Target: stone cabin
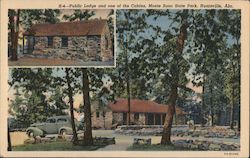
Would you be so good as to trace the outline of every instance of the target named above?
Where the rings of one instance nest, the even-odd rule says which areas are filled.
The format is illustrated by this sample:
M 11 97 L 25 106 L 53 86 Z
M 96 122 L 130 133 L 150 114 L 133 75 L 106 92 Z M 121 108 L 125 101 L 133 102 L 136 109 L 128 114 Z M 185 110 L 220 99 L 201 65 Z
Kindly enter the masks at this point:
M 64 22 L 52 24 L 46 23 L 40 24 L 36 24 L 32 25 L 30 29 L 23 33 L 23 49 L 24 54 L 29 54 L 35 56 L 51 58 L 56 58 L 73 60 L 92 61 L 107 61 L 113 59 L 112 42 L 110 33 L 108 25 L 106 20 L 95 19 L 95 20 L 78 21 L 70 22 Z
M 93 128 L 102 128 L 109 129 L 115 126 L 116 125 L 125 125 L 127 124 L 128 114 L 127 115 L 128 110 L 127 99 L 117 99 L 115 103 L 111 102 L 106 107 L 100 108 L 99 107 L 97 103 L 92 104 L 92 124 Z M 131 124 L 138 125 L 163 125 L 164 123 L 168 106 L 166 105 L 156 103 L 152 101 L 143 100 L 135 99 L 131 99 L 131 105 L 130 109 L 131 113 L 130 118 L 131 116 Z M 174 118 L 174 124 L 186 124 L 186 112 L 185 112 L 178 106 L 176 106 L 176 114 Z

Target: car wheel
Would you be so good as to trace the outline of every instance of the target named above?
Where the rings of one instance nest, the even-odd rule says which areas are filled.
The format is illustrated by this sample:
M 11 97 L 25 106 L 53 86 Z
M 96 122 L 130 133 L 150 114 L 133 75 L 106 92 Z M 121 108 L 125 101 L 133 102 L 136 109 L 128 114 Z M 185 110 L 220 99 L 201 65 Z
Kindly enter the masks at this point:
M 60 130 L 60 135 L 64 137 L 66 134 L 67 134 L 65 129 L 61 129 L 63 130 Z
M 28 137 L 31 137 L 29 138 L 34 137 L 34 132 L 32 131 L 28 131 L 27 133 Z

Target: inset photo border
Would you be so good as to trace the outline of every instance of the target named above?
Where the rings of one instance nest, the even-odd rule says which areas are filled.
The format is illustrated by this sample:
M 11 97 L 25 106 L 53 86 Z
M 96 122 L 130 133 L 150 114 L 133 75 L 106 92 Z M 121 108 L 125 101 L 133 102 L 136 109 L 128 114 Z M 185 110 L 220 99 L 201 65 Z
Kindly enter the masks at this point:
M 89 67 L 115 67 L 114 30 L 114 10 L 112 9 L 85 10 L 81 9 L 8 9 L 8 65 L 11 67 L 36 66 L 44 66 L 48 67 L 53 66 L 66 66 Z

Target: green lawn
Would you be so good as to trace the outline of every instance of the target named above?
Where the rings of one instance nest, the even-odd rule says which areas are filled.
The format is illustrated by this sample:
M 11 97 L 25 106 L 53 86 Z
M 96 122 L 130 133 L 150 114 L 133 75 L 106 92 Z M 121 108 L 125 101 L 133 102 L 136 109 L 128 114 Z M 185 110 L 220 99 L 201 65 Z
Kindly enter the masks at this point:
M 177 151 L 175 150 L 179 151 L 183 151 L 184 149 L 184 151 L 193 150 L 193 149 L 184 148 L 180 147 L 176 147 L 172 145 L 160 145 L 154 144 L 152 145 L 133 145 L 127 148 L 128 151 Z
M 62 141 L 58 141 L 60 142 L 43 143 L 37 144 L 26 144 L 17 146 L 13 146 L 12 149 L 14 151 L 91 151 L 96 150 L 100 148 L 104 147 L 104 145 L 98 145 L 88 146 L 78 145 L 74 145 L 70 142 Z

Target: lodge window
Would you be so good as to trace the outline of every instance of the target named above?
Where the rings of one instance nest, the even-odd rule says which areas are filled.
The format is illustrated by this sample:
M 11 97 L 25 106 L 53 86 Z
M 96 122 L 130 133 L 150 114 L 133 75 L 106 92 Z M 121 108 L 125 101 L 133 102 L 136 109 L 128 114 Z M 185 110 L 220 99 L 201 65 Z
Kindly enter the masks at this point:
M 139 120 L 139 113 L 135 113 L 134 116 L 134 120 L 137 121 Z
M 53 47 L 53 37 L 48 37 L 48 47 Z
M 96 118 L 99 118 L 100 117 L 100 113 L 98 112 L 96 112 Z
M 68 37 L 62 37 L 62 47 L 68 47 Z

